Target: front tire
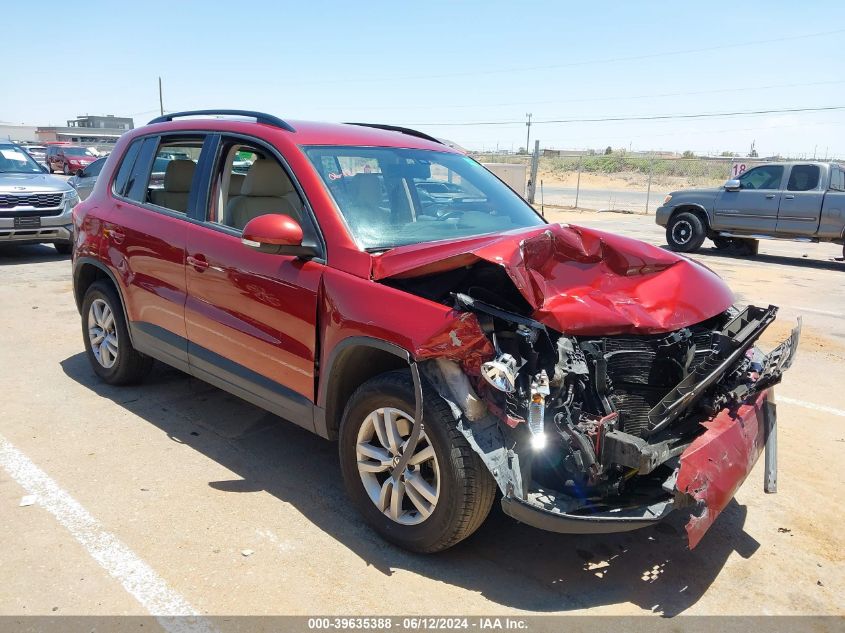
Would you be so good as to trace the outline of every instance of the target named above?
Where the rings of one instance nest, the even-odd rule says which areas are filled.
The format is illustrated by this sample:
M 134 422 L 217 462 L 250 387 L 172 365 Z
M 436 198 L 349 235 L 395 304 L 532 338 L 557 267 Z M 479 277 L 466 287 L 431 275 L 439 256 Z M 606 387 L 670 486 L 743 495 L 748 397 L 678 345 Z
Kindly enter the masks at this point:
M 85 293 L 82 309 L 82 326 L 85 349 L 93 370 L 101 379 L 110 384 L 117 385 L 128 384 L 140 381 L 151 369 L 153 359 L 137 351 L 132 345 L 120 300 L 113 286 L 107 281 L 101 280 L 93 283 Z
M 703 243 L 706 237 L 706 231 L 703 223 L 699 216 L 691 212 L 680 212 L 673 216 L 667 226 L 666 231 L 666 236 L 667 242 L 671 250 L 678 252 L 688 253 L 693 252 L 699 249 Z
M 353 395 L 346 407 L 340 429 L 339 449 L 341 469 L 347 493 L 367 522 L 386 540 L 411 551 L 429 553 L 445 550 L 472 534 L 486 519 L 495 497 L 495 484 L 481 459 L 471 448 L 457 426 L 451 411 L 443 400 L 424 383 L 424 426 L 420 440 L 405 472 L 394 482 L 392 469 L 412 428 L 415 403 L 412 379 L 408 370 L 397 370 L 380 375 L 363 384 Z

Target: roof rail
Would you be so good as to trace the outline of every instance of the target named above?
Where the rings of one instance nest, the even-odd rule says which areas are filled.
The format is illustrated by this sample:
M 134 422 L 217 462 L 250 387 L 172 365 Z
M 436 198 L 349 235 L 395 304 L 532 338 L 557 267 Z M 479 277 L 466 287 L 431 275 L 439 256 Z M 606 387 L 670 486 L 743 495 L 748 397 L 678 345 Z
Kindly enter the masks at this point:
M 436 138 L 422 132 L 409 128 L 385 124 L 366 123 L 356 122 L 347 122 L 346 124 L 351 125 L 362 126 L 397 132 L 412 136 L 440 144 L 444 144 L 443 142 Z
M 280 128 L 290 132 L 295 132 L 295 130 L 290 124 L 275 116 L 268 114 L 255 111 L 232 109 L 209 109 L 205 110 L 197 110 L 176 112 L 165 114 L 155 118 L 148 123 L 152 124 L 172 121 L 176 118 L 181 118 L 190 116 L 219 115 L 238 116 L 254 118 L 256 122 Z

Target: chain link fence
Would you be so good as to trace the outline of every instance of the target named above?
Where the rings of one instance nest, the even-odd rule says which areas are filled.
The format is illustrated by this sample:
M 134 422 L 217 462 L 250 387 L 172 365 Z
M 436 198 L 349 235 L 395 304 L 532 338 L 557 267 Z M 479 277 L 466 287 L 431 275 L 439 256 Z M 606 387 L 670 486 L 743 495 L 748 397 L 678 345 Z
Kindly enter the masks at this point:
M 759 159 L 723 158 L 684 158 L 623 154 L 554 156 L 548 150 L 540 157 L 536 188 L 535 203 L 557 206 L 602 210 L 626 211 L 636 213 L 653 213 L 670 191 L 689 188 L 720 187 L 727 179 L 736 177 L 757 164 L 768 162 Z M 526 165 L 526 172 L 530 172 L 531 157 L 526 155 L 473 154 L 481 163 L 513 163 Z

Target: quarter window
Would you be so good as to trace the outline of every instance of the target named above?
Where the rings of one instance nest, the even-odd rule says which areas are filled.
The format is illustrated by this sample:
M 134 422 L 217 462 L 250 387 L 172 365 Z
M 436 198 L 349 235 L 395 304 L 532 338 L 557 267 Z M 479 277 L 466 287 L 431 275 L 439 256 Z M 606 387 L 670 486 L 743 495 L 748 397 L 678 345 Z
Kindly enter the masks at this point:
M 830 189 L 837 191 L 845 191 L 845 173 L 842 169 L 837 167 L 833 167 L 832 171 Z
M 820 177 L 820 168 L 816 165 L 797 165 L 792 167 L 787 187 L 788 191 L 807 191 L 816 189 L 818 185 Z
M 783 174 L 784 166 L 772 165 L 757 167 L 748 171 L 739 178 L 741 189 L 746 190 L 775 189 L 779 189 Z
M 123 157 L 114 182 L 114 191 L 116 195 L 123 196 L 128 192 L 127 184 L 128 180 L 133 168 L 142 145 L 143 139 L 136 139 L 130 146 Z

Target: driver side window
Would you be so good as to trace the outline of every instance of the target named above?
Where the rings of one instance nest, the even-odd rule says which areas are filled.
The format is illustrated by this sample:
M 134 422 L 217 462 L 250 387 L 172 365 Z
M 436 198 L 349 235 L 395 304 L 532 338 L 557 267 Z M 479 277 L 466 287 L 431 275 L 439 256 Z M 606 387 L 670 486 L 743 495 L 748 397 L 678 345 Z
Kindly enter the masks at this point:
M 746 190 L 776 189 L 780 189 L 780 185 L 783 175 L 784 170 L 783 166 L 773 165 L 767 165 L 754 168 L 742 175 L 739 179 L 741 189 Z
M 260 146 L 247 144 L 235 139 L 223 139 L 221 149 L 212 181 L 212 203 L 209 210 L 208 221 L 241 231 L 250 220 L 261 215 L 270 214 L 288 215 L 303 226 L 304 204 L 285 169 L 271 152 Z

